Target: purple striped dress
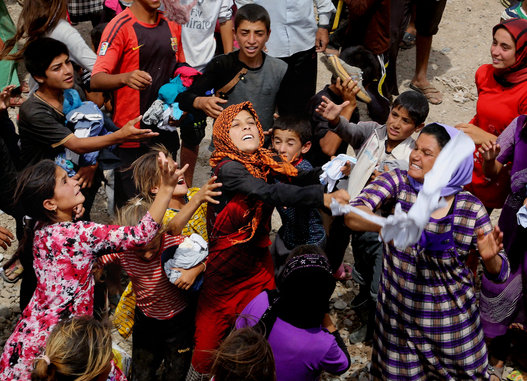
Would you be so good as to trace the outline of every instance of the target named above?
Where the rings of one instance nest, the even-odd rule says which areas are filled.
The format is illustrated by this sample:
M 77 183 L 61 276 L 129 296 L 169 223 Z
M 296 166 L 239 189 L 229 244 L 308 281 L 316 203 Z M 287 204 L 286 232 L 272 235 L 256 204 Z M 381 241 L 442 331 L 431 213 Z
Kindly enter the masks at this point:
M 371 370 L 373 376 L 385 380 L 428 380 L 436 378 L 444 380 L 476 380 L 487 379 L 487 352 L 481 327 L 478 304 L 474 288 L 474 277 L 466 264 L 469 253 L 476 248 L 476 231 L 481 228 L 487 233 L 492 229 L 489 217 L 480 201 L 470 193 L 464 191 L 457 193 L 451 210 L 448 215 L 440 219 L 431 219 L 418 243 L 402 251 L 389 244 L 384 245 L 385 253 L 377 306 Z M 381 206 L 394 207 L 399 202 L 406 213 L 417 199 L 417 193 L 409 183 L 406 171 L 396 170 L 382 174 L 370 183 L 352 203 L 355 207 L 362 205 L 376 211 Z M 509 269 L 505 255 L 501 253 L 503 260 L 502 270 L 495 280 L 501 282 L 507 278 Z

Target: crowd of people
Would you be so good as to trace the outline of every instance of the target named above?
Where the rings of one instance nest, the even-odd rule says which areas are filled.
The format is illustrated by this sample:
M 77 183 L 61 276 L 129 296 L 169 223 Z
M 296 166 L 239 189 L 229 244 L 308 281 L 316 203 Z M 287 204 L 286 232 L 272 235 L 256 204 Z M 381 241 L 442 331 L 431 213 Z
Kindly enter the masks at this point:
M 0 45 L 0 153 L 0 209 L 16 219 L 16 232 L 0 225 L 0 245 L 5 249 L 17 236 L 19 248 L 0 270 L 4 282 L 20 281 L 20 316 L 0 356 L 1 380 L 230 380 L 279 381 L 318 380 L 323 371 L 340 376 L 352 366 L 348 349 L 330 315 L 330 301 L 338 281 L 355 281 L 360 291 L 349 304 L 357 321 L 347 341 L 372 345 L 370 376 L 376 380 L 502 380 L 506 361 L 526 367 L 524 345 L 527 334 L 527 157 L 527 22 L 523 2 L 510 4 L 491 33 L 490 62 L 475 72 L 478 97 L 474 119 L 454 126 L 427 120 L 431 106 L 442 102 L 442 94 L 426 76 L 433 37 L 438 31 L 446 0 L 294 0 L 216 0 L 212 1 L 148 0 L 24 0 L 16 28 L 2 2 Z M 317 60 L 320 53 L 341 55 L 342 62 L 362 69 L 362 79 L 335 73 L 328 84 L 316 94 Z M 409 90 L 399 93 L 396 69 L 398 50 L 416 45 L 416 66 Z M 206 134 L 207 119 L 213 122 L 207 181 L 198 188 L 193 184 L 200 144 Z M 99 187 L 105 186 L 112 225 L 92 220 L 90 213 Z M 111 338 L 111 324 L 124 337 L 133 337 L 129 364 Z M 453 169 L 443 167 L 457 143 L 470 151 Z M 449 173 L 432 204 L 421 207 L 432 183 L 441 183 L 441 172 Z M 92 21 L 91 41 L 85 41 L 74 26 L 78 21 Z M 271 215 L 276 207 L 282 222 L 274 237 L 271 233 Z M 408 243 L 392 238 L 383 220 L 393 224 Z M 18 79 L 17 63 L 22 61 L 30 77 L 27 83 Z M 367 116 L 359 114 L 358 97 L 369 99 Z M 353 268 L 342 262 L 349 245 L 355 258 Z M 16 128 L 6 109 L 19 107 Z M 488 217 L 494 209 L 502 210 L 496 227 Z M 418 225 L 418 234 L 412 242 L 408 221 Z

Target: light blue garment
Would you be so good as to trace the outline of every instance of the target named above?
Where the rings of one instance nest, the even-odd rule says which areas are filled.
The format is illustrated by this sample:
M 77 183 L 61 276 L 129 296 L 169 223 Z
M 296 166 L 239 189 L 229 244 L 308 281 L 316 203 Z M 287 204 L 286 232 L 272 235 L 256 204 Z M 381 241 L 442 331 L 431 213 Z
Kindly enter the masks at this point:
M 189 269 L 197 265 L 205 259 L 208 255 L 208 244 L 200 235 L 193 233 L 190 237 L 186 237 L 176 250 L 173 257 L 165 262 L 164 269 L 171 283 L 173 283 L 177 281 L 181 275 L 180 271 L 174 270 L 176 268 Z
M 103 136 L 112 133 L 105 128 L 104 117 L 102 113 L 95 103 L 87 101 L 82 103 L 77 107 L 70 110 L 66 115 L 66 123 L 73 123 L 75 136 L 82 138 L 88 137 Z M 99 151 L 91 152 L 79 155 L 70 150 L 66 150 L 66 158 L 71 161 L 80 166 L 88 166 L 96 164 L 99 155 Z M 76 105 L 75 99 L 73 97 L 71 105 Z

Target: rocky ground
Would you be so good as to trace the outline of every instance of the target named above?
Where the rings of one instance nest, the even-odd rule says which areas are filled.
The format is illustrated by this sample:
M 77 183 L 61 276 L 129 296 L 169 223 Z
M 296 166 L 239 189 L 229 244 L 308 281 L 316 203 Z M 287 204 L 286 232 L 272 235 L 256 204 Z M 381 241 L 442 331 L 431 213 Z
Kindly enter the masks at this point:
M 448 0 L 438 35 L 434 39 L 430 60 L 429 75 L 435 86 L 443 92 L 443 104 L 431 106 L 428 121 L 438 121 L 452 125 L 462 122 L 467 122 L 474 116 L 477 95 L 474 83 L 474 73 L 480 65 L 490 62 L 489 51 L 491 40 L 491 29 L 499 20 L 503 7 L 498 0 L 475 0 L 468 2 L 461 0 Z M 348 281 L 344 284 L 338 284 L 331 301 L 332 307 L 331 314 L 346 343 L 350 331 L 357 325 L 357 319 L 347 304 L 359 290 L 353 281 Z M 0 349 L 9 336 L 19 315 L 18 300 L 19 283 L 9 284 L 0 279 Z M 348 372 L 339 377 L 323 376 L 324 380 L 368 380 L 369 359 L 371 354 L 371 347 L 366 344 L 348 345 L 351 356 L 352 364 Z M 398 72 L 401 91 L 407 90 L 414 69 L 415 49 L 400 51 L 398 66 Z M 208 159 L 209 153 L 207 149 L 210 141 L 210 125 L 207 135 L 201 145 L 199 160 L 194 183 L 199 186 L 204 183 L 209 175 Z M 105 210 L 104 197 L 99 196 L 91 216 L 98 222 L 109 222 L 109 217 Z M 322 88 L 329 81 L 330 75 L 323 66 L 319 64 L 318 88 Z M 21 8 L 16 0 L 5 0 L 15 23 Z M 10 227 L 14 232 L 14 220 L 3 213 L 0 217 L 0 225 Z M 130 350 L 131 340 L 123 341 L 116 332 L 113 336 L 123 348 Z M 5 258 L 10 258 L 16 247 L 16 242 L 6 251 L 0 250 Z M 88 23 L 80 23 L 79 29 L 85 32 L 90 29 Z M 345 261 L 352 264 L 353 260 L 351 252 L 346 255 Z M 278 227 L 280 222 L 275 216 L 273 226 Z M 493 218 L 494 222 L 498 214 L 494 212 Z

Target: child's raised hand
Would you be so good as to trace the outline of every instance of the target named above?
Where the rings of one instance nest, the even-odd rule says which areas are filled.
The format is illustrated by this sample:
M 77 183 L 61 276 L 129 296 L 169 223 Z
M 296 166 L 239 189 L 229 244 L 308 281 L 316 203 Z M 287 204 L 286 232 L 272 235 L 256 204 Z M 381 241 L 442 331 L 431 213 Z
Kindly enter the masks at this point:
M 177 185 L 179 179 L 184 173 L 187 169 L 189 165 L 187 163 L 183 168 L 179 169 L 177 163 L 173 160 L 167 158 L 163 152 L 159 152 L 158 159 L 158 166 L 160 170 L 161 180 L 161 185 L 164 185 L 173 188 Z
M 499 273 L 501 269 L 501 258 L 497 255 L 503 248 L 503 234 L 496 225 L 491 232 L 485 235 L 483 229 L 479 229 L 477 232 L 477 248 L 488 272 L 495 274 Z
M 195 194 L 193 198 L 196 198 L 200 204 L 204 202 L 209 202 L 215 204 L 219 204 L 219 202 L 213 198 L 221 195 L 223 193 L 220 191 L 216 191 L 216 189 L 221 187 L 223 183 L 214 183 L 218 176 L 212 176 L 205 185 L 202 186 L 199 191 Z
M 320 114 L 324 118 L 328 120 L 332 125 L 337 125 L 339 121 L 339 117 L 341 112 L 344 108 L 350 104 L 350 102 L 346 101 L 339 105 L 337 105 L 328 98 L 324 96 L 322 96 L 323 101 L 319 105 L 316 109 L 316 112 Z
M 336 86 L 339 91 L 341 96 L 343 100 L 351 102 L 345 107 L 351 107 L 355 108 L 357 103 L 356 96 L 360 90 L 358 83 L 349 78 L 343 83 L 341 81 L 339 77 L 337 80 Z
M 500 152 L 501 148 L 499 145 L 494 142 L 490 141 L 486 142 L 483 142 L 479 148 L 478 149 L 479 153 L 481 154 L 485 161 L 494 161 L 498 156 Z

